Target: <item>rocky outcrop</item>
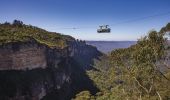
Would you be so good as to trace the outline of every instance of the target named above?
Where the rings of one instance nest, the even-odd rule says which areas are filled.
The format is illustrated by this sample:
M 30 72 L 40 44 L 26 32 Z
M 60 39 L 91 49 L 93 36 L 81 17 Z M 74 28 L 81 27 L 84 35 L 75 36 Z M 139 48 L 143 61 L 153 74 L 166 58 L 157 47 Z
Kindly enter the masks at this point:
M 61 89 L 64 84 L 69 84 L 71 71 L 70 72 L 70 67 L 68 63 L 69 53 L 67 48 L 62 49 L 58 48 L 51 48 L 45 45 L 39 43 L 33 39 L 32 40 L 25 42 L 18 42 L 5 44 L 0 46 L 0 83 L 0 100 L 38 100 L 42 99 L 45 95 L 55 90 L 57 90 Z
M 32 39 L 32 40 L 25 42 L 20 42 L 10 43 L 3 45 L 0 46 L 0 70 L 24 70 L 28 69 L 29 70 L 37 68 L 45 68 L 48 66 L 53 66 L 57 67 L 58 63 L 62 60 L 59 58 L 66 58 L 69 56 L 68 49 L 66 48 L 62 49 L 56 48 L 50 48 L 47 46 L 39 43 Z
M 91 89 L 95 92 L 96 88 L 93 89 L 93 85 L 86 75 L 84 69 L 88 69 L 92 67 L 89 66 L 94 62 L 92 60 L 96 58 L 100 55 L 100 52 L 94 47 L 87 45 L 83 42 L 77 41 L 72 41 L 68 43 L 68 47 L 64 48 L 52 48 L 40 43 L 33 39 L 29 41 L 25 42 L 14 42 L 5 44 L 0 46 L 0 100 L 38 100 L 42 99 L 47 100 L 45 99 L 52 100 L 68 100 L 76 93 L 80 90 L 87 89 Z M 81 86 L 77 86 L 81 81 L 84 82 Z M 50 95 L 55 94 L 52 96 Z
M 47 66 L 46 58 L 45 53 L 45 47 L 38 45 L 35 41 L 33 44 L 33 41 L 24 43 L 11 43 L 4 45 L 0 47 L 0 70 L 23 70 L 27 69 L 42 68 L 46 68 Z
M 95 59 L 99 59 L 99 55 L 100 56 L 103 54 L 99 51 L 98 51 L 96 47 L 89 45 L 87 45 L 85 41 L 73 41 L 75 42 L 70 42 L 70 46 L 69 49 L 71 53 L 70 56 L 71 54 L 71 56 L 81 67 L 82 68 L 85 70 L 93 69 L 92 68 L 94 58 Z

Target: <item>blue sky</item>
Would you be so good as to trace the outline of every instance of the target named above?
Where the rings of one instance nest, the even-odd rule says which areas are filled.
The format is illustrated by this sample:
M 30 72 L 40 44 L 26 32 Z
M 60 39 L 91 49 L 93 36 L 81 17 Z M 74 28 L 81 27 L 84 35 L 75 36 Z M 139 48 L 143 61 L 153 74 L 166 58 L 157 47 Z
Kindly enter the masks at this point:
M 168 15 L 161 16 L 148 18 L 143 20 L 135 21 L 130 23 L 116 24 L 117 23 L 124 22 L 141 18 L 152 15 L 155 15 L 163 13 L 170 12 L 170 0 L 0 0 L 0 23 L 7 21 L 11 22 L 15 19 L 22 20 L 25 24 L 29 24 L 43 28 L 49 31 L 53 31 L 58 32 L 65 34 L 70 35 L 76 38 L 86 40 L 111 40 L 115 41 L 130 40 L 136 40 L 142 36 L 148 34 L 146 33 L 152 29 L 158 30 L 163 26 L 170 22 L 170 14 Z M 104 25 L 102 24 L 114 25 L 111 26 L 112 32 L 108 34 L 98 34 L 96 31 L 99 25 Z M 74 28 L 80 28 L 75 30 L 73 29 L 63 29 L 66 28 Z

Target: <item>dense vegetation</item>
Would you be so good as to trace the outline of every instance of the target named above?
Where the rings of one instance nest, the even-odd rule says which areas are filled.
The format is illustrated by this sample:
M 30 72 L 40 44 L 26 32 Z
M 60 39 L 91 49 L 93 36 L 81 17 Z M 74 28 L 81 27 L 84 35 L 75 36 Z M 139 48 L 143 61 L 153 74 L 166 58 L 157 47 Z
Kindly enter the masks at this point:
M 91 95 L 89 91 L 83 91 L 76 95 L 75 100 L 169 100 L 170 98 L 170 69 L 169 71 L 170 66 L 168 63 L 170 56 L 170 50 L 169 46 L 170 46 L 166 38 L 168 34 L 169 36 L 170 30 L 170 23 L 169 23 L 158 32 L 153 30 L 148 33 L 148 35 L 138 40 L 137 44 L 125 49 L 120 49 L 112 51 L 110 55 L 109 55 L 107 59 L 108 60 L 106 63 L 106 57 L 102 58 L 101 57 L 101 61 L 98 61 L 96 65 L 93 66 L 97 69 L 93 70 L 87 71 L 87 73 L 94 83 L 100 90 L 96 95 Z
M 34 39 L 40 43 L 45 44 L 51 47 L 59 47 L 63 48 L 67 46 L 67 41 L 71 41 L 74 40 L 72 37 L 68 36 L 53 32 L 49 32 L 43 29 L 41 29 L 37 27 L 29 25 L 27 25 L 23 24 L 23 22 L 18 20 L 14 20 L 12 24 L 8 22 L 7 22 L 0 24 L 0 44 L 2 44 L 12 42 L 27 41 L 31 39 Z

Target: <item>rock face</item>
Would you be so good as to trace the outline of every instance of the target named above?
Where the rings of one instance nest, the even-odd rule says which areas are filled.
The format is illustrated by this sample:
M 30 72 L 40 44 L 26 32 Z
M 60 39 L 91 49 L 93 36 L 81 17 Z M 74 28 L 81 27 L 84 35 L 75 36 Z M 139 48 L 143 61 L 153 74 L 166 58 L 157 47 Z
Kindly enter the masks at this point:
M 0 82 L 1 80 L 0 87 L 0 100 L 12 99 L 13 100 L 23 100 L 27 99 L 32 100 L 39 100 L 43 98 L 46 94 L 51 92 L 56 89 L 57 91 L 61 88 L 63 84 L 68 83 L 70 79 L 70 76 L 69 78 L 71 72 L 69 71 L 70 67 L 68 63 L 69 53 L 67 48 L 62 49 L 56 48 L 49 48 L 49 47 L 42 44 L 40 44 L 34 40 L 30 40 L 32 41 L 23 42 L 11 43 L 3 45 L 0 46 Z
M 88 70 L 92 68 L 94 58 L 95 59 L 99 59 L 98 57 L 102 55 L 102 53 L 98 51 L 96 47 L 89 45 L 88 46 L 85 42 L 79 41 L 75 41 L 70 43 L 70 47 L 69 49 L 71 52 L 71 54 L 70 54 L 73 59 L 76 60 L 77 64 L 78 62 L 79 64 L 83 69 Z
M 48 100 L 69 100 L 73 94 L 72 94 L 76 88 L 70 87 L 70 86 L 74 84 L 74 80 L 78 80 L 76 78 L 72 79 L 73 75 L 71 74 L 74 74 L 74 76 L 78 76 L 73 67 L 73 60 L 70 59 L 74 59 L 75 63 L 84 69 L 88 69 L 90 68 L 90 64 L 92 64 L 92 59 L 97 58 L 100 54 L 101 53 L 97 51 L 97 49 L 91 46 L 87 45 L 83 42 L 76 41 L 70 42 L 69 46 L 65 48 L 61 49 L 62 48 L 51 48 L 45 45 L 39 43 L 32 39 L 32 40 L 25 42 L 8 43 L 0 46 L 0 100 L 37 100 L 50 98 L 52 94 L 55 94 L 55 99 L 52 98 Z
M 21 70 L 30 69 L 39 68 L 43 68 L 47 67 L 47 65 L 45 53 L 45 48 L 41 46 L 36 43 L 35 44 L 32 42 L 29 42 L 25 43 L 11 43 L 0 47 L 0 70 Z
M 45 68 L 48 66 L 56 66 L 60 61 L 60 57 L 64 57 L 69 56 L 67 48 L 63 49 L 56 49 L 58 48 L 52 49 L 44 45 L 38 43 L 34 40 L 33 40 L 26 42 L 10 43 L 5 45 L 1 45 L 0 48 L 0 70 L 23 70 L 30 69 L 41 68 Z M 55 58 L 55 62 L 54 60 Z

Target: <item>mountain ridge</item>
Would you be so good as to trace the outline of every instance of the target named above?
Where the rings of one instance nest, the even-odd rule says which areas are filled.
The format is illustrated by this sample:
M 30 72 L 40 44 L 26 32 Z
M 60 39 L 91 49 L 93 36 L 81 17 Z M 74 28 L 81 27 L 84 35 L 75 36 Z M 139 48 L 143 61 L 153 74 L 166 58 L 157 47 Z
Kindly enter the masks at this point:
M 87 41 L 86 40 L 87 44 L 92 45 L 96 47 L 97 47 L 98 50 L 104 53 L 108 53 L 115 49 L 126 48 L 130 47 L 131 45 L 135 45 L 137 41 Z

